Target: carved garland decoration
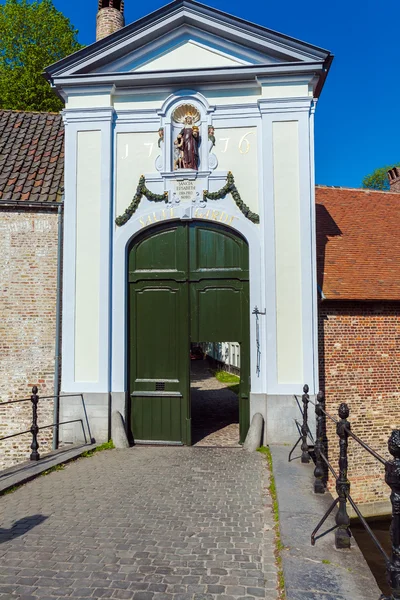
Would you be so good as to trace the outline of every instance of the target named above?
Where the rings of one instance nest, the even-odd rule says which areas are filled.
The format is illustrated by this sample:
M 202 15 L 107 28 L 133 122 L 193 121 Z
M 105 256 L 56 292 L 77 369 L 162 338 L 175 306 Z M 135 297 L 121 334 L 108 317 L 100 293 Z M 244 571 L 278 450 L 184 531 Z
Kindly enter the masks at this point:
M 244 203 L 236 187 L 234 179 L 232 172 L 228 172 L 227 178 L 227 182 L 223 188 L 216 192 L 209 192 L 206 190 L 203 191 L 203 199 L 216 200 L 223 199 L 229 192 L 231 195 L 239 209 L 244 215 L 247 218 L 254 223 L 258 224 L 260 222 L 259 215 L 251 211 L 249 207 Z
M 150 191 L 146 186 L 145 181 L 145 177 L 142 175 L 139 180 L 136 192 L 129 207 L 125 211 L 122 215 L 116 218 L 115 222 L 117 226 L 121 226 L 125 224 L 132 216 L 136 211 L 139 206 L 141 200 L 144 195 L 149 201 L 159 202 L 164 201 L 166 204 L 168 201 L 168 192 L 164 192 L 163 194 L 156 194 Z
M 260 222 L 259 215 L 251 211 L 249 207 L 244 203 L 236 187 L 233 174 L 228 172 L 226 185 L 216 192 L 203 191 L 203 200 L 216 200 L 223 199 L 229 192 L 238 207 L 245 217 L 254 223 L 258 224 Z M 150 201 L 159 202 L 163 201 L 168 204 L 168 191 L 161 194 L 155 194 L 146 188 L 145 177 L 142 175 L 139 180 L 136 192 L 129 206 L 122 215 L 116 218 L 115 222 L 117 226 L 122 226 L 131 218 L 138 208 L 143 195 Z

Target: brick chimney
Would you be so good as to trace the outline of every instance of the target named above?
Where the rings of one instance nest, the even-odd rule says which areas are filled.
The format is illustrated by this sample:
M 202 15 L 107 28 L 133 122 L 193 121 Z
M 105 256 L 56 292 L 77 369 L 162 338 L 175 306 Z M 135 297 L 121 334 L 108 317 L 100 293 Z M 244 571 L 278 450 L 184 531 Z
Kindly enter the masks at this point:
M 400 193 L 400 168 L 396 167 L 395 167 L 391 169 L 387 172 L 388 177 L 390 186 L 390 191 Z
M 125 26 L 124 11 L 124 0 L 99 0 L 96 27 L 96 41 L 97 41 L 111 34 Z

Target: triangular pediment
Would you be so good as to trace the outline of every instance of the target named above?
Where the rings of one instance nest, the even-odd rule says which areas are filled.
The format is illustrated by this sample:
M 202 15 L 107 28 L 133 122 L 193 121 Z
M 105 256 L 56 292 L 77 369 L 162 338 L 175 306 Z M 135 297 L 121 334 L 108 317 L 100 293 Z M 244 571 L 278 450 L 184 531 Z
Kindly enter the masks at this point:
M 271 64 L 278 62 L 276 58 L 239 45 L 221 37 L 212 36 L 197 28 L 183 25 L 139 48 L 127 53 L 121 57 L 102 65 L 93 71 L 99 73 L 149 72 L 160 71 L 183 70 L 197 68 L 239 67 L 248 65 Z
M 162 8 L 49 67 L 46 71 L 48 78 L 57 83 L 57 79 L 64 81 L 84 76 L 99 80 L 101 75 L 124 74 L 141 77 L 146 73 L 170 73 L 192 70 L 229 70 L 286 65 L 323 64 L 330 56 L 329 52 L 227 14 L 190 0 L 177 0 Z
M 167 50 L 155 58 L 144 62 L 134 69 L 136 71 L 162 71 L 174 69 L 188 69 L 194 66 L 201 66 L 205 68 L 222 67 L 239 66 L 247 63 L 227 53 L 223 53 L 212 48 L 204 46 L 192 40 L 188 40 L 174 48 Z

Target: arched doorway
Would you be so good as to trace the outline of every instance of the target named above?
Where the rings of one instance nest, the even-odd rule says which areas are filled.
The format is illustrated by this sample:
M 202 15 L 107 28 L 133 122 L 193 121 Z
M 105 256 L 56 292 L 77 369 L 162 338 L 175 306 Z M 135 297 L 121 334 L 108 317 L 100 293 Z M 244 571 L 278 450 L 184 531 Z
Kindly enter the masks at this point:
M 176 221 L 155 226 L 138 235 L 130 244 L 128 266 L 129 310 L 128 356 L 129 364 L 130 424 L 133 437 L 136 441 L 191 444 L 190 371 L 190 342 L 209 342 L 234 341 L 240 343 L 241 357 L 239 404 L 240 442 L 244 441 L 249 425 L 250 358 L 249 345 L 249 265 L 248 246 L 245 240 L 231 229 L 221 225 L 202 221 Z

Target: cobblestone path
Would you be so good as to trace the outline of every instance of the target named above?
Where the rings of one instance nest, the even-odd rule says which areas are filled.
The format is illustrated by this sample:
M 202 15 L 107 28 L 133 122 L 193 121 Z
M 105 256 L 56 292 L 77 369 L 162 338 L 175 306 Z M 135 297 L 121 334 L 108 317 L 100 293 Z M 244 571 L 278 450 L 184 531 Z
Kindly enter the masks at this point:
M 136 447 L 131 449 L 106 451 L 70 464 L 65 469 L 34 480 L 10 494 L 0 498 L 1 515 L 0 544 L 0 598 L 27 600 L 81 599 L 105 598 L 144 600 L 276 600 L 276 576 L 273 551 L 273 522 L 269 497 L 266 490 L 268 476 L 265 459 L 260 454 L 249 454 L 239 449 L 170 447 Z
M 239 404 L 238 397 L 225 384 L 218 381 L 211 373 L 207 361 L 198 360 L 191 363 L 191 395 L 192 427 L 192 444 L 198 446 L 239 447 Z

